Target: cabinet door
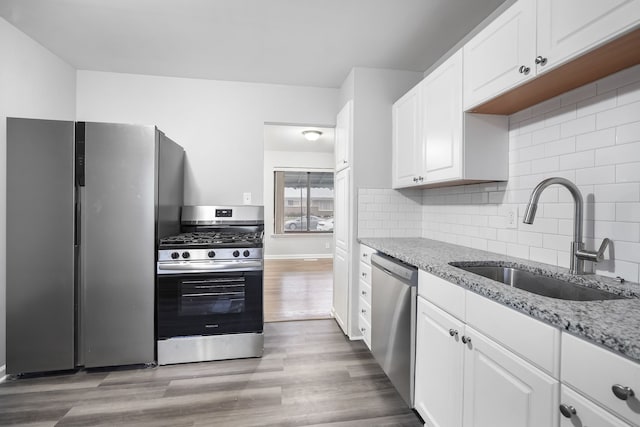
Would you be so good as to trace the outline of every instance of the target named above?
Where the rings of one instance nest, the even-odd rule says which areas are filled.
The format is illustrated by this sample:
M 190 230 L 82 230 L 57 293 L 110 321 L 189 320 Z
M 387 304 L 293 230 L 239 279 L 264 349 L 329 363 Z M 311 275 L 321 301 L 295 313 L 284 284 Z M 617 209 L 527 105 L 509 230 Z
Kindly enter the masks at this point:
M 547 59 L 545 65 L 538 65 L 538 73 L 550 69 L 565 62 L 570 58 L 585 52 L 602 44 L 637 25 L 640 21 L 640 0 L 564 0 L 560 1 L 552 0 L 537 0 L 537 55 Z
M 557 408 L 559 396 L 559 382 L 499 345 L 484 336 L 467 325 L 464 335 L 472 340 L 466 345 L 464 360 L 464 427 L 515 427 L 557 427 L 559 418 Z
M 560 416 L 560 427 L 573 427 L 577 426 L 586 427 L 630 427 L 630 425 L 601 408 L 591 401 L 583 397 L 566 386 L 562 384 L 561 389 L 561 406 L 565 406 L 567 409 L 575 411 L 570 417 Z
M 395 103 L 392 108 L 392 125 L 393 129 L 392 140 L 392 168 L 393 188 L 402 188 L 414 186 L 420 184 L 417 180 L 422 172 L 424 158 L 420 133 L 420 116 L 419 112 L 420 102 L 419 96 L 421 84 L 412 89 Z
M 426 182 L 430 183 L 444 180 L 462 178 L 461 160 L 462 136 L 462 51 L 458 51 L 450 58 L 429 75 L 422 83 L 422 143 L 425 150 L 425 162 Z
M 335 247 L 339 248 L 346 252 L 349 252 L 350 246 L 350 193 L 349 189 L 350 183 L 350 170 L 346 169 L 336 173 L 334 183 L 334 231 Z
M 345 105 L 336 117 L 335 142 L 335 170 L 338 171 L 350 166 L 350 157 L 352 141 L 352 135 L 353 105 L 353 101 L 351 100 L 345 104 Z
M 334 317 L 346 335 L 348 332 L 348 325 L 347 321 L 348 317 L 349 285 L 349 266 L 348 253 L 339 248 L 335 248 L 333 264 L 333 273 L 334 277 L 333 290 L 333 311 Z
M 423 297 L 418 297 L 417 310 L 415 386 L 415 408 L 423 418 L 428 427 L 460 427 L 462 423 L 462 411 L 463 361 L 464 347 L 460 341 L 464 333 L 464 324 L 428 302 Z
M 535 27 L 535 0 L 519 0 L 491 23 L 464 46 L 464 110 L 466 111 L 493 96 L 522 83 L 535 75 L 535 54 L 536 50 Z M 522 67 L 529 68 L 529 72 L 521 71 Z

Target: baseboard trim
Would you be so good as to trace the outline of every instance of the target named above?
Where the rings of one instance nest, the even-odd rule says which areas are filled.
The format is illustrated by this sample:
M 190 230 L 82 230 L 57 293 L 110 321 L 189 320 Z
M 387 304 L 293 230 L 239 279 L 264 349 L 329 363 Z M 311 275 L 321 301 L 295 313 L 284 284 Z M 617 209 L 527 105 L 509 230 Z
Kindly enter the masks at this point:
M 270 259 L 274 260 L 297 259 L 333 259 L 333 254 L 291 254 L 289 255 L 265 255 L 264 258 L 266 260 L 270 260 Z

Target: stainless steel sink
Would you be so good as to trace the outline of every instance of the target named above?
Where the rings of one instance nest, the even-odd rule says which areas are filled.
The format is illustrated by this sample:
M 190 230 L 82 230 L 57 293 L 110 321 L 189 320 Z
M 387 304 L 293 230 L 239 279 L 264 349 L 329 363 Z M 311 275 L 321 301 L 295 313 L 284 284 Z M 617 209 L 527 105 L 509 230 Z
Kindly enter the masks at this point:
M 504 284 L 510 286 L 543 296 L 564 300 L 583 301 L 589 301 L 619 299 L 625 299 L 626 297 L 609 292 L 579 285 L 553 278 L 544 276 L 520 269 L 516 268 L 488 265 L 474 265 L 468 266 L 451 263 L 451 265 L 464 270 L 496 281 Z

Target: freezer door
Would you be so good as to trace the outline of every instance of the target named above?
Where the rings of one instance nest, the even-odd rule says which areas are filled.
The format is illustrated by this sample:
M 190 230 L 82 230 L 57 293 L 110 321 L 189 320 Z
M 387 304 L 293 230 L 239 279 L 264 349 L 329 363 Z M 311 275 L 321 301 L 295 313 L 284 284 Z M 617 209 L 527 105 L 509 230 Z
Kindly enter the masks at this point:
M 85 123 L 85 186 L 81 188 L 82 207 L 81 276 L 83 364 L 87 367 L 95 367 L 146 363 L 154 361 L 154 307 L 156 188 L 157 136 L 155 127 L 98 123 Z
M 73 122 L 7 118 L 7 227 L 6 284 L 7 355 L 6 373 L 12 374 L 74 369 L 74 187 Z

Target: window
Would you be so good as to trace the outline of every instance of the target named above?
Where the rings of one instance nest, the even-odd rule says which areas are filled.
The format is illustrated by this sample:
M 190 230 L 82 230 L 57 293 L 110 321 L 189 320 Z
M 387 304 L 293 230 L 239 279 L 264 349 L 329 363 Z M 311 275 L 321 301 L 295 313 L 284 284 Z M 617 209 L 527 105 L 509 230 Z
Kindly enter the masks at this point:
M 274 171 L 275 203 L 275 230 L 276 234 L 299 233 L 328 233 L 333 232 L 334 172 L 288 171 Z

